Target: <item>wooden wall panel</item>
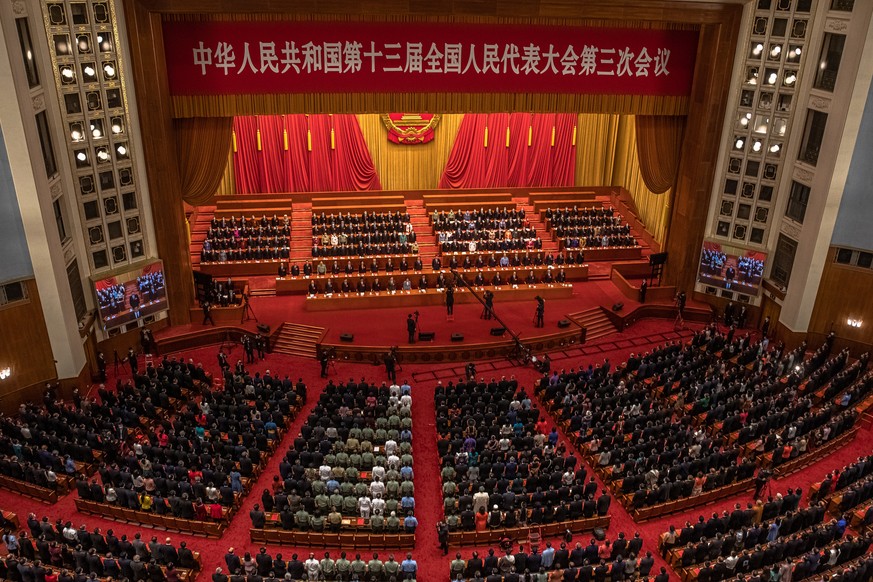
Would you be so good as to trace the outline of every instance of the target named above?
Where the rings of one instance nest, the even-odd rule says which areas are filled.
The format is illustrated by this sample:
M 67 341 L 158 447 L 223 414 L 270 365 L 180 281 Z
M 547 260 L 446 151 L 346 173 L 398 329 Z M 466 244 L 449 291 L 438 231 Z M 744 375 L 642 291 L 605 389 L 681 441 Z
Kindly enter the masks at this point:
M 40 398 L 43 383 L 56 379 L 57 375 L 52 350 L 35 279 L 26 280 L 28 299 L 0 307 L 0 370 L 9 367 L 11 371 L 11 377 L 0 381 L 0 408 L 7 410 L 7 402 L 11 405 L 30 398 Z
M 832 246 L 828 252 L 808 330 L 811 335 L 818 334 L 826 335 L 833 330 L 840 339 L 856 344 L 866 345 L 868 350 L 873 343 L 873 270 L 836 264 L 833 260 L 837 249 Z M 864 322 L 861 328 L 850 327 L 847 323 L 848 318 L 859 319 Z

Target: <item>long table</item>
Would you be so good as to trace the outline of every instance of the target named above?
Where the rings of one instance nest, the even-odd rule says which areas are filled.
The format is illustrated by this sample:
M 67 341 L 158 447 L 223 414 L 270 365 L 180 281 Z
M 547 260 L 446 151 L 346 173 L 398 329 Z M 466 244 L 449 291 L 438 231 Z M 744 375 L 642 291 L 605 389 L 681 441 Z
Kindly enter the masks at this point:
M 362 274 L 357 273 L 347 274 L 343 272 L 336 275 L 331 274 L 321 275 L 276 277 L 276 295 L 283 295 L 307 292 L 310 282 L 314 280 L 322 291 L 328 280 L 332 280 L 335 289 L 339 289 L 344 279 L 349 279 L 350 287 L 356 285 L 359 278 L 363 277 L 368 286 L 372 286 L 374 279 L 378 279 L 384 290 L 392 276 L 397 287 L 401 287 L 404 280 L 408 277 L 415 289 L 423 273 L 427 279 L 429 287 L 434 287 L 439 274 L 429 267 L 425 270 L 401 272 L 396 270 L 390 274 L 383 271 L 375 274 L 370 272 Z M 472 282 L 477 273 L 481 272 L 486 281 L 490 281 L 499 271 L 505 282 L 511 275 L 514 270 L 520 279 L 526 278 L 531 270 L 540 281 L 550 268 L 545 266 L 529 267 L 520 266 L 518 267 L 486 267 L 482 269 L 471 268 L 467 269 L 460 268 L 456 270 L 464 274 L 468 281 Z M 567 281 L 586 281 L 588 276 L 588 264 L 563 266 Z M 450 281 L 452 276 L 448 269 L 442 269 L 442 274 Z M 554 278 L 559 271 L 560 267 L 553 267 L 551 271 Z
M 435 288 L 424 291 L 369 292 L 363 294 L 353 293 L 346 294 L 338 293 L 328 296 L 321 295 L 313 297 L 307 297 L 304 306 L 307 311 L 320 311 L 340 309 L 353 309 L 386 308 L 410 306 L 443 305 L 445 298 L 444 292 Z M 572 296 L 573 288 L 572 284 L 555 284 L 520 285 L 514 288 L 508 285 L 497 287 L 489 286 L 476 289 L 480 294 L 486 290 L 494 292 L 496 305 L 501 302 L 531 300 L 538 296 L 548 299 L 567 298 Z M 467 289 L 456 289 L 454 296 L 455 303 L 472 303 L 478 301 Z

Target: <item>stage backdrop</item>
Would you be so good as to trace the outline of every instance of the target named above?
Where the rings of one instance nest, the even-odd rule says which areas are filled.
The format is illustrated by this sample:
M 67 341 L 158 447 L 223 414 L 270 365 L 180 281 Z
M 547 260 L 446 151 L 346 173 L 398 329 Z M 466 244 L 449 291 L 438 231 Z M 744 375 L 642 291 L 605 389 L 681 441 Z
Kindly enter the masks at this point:
M 164 21 L 163 33 L 170 90 L 173 95 L 235 95 L 248 94 L 383 92 L 418 93 L 555 93 L 676 96 L 690 93 L 698 40 L 697 31 L 592 27 L 439 23 L 308 22 L 292 21 L 276 22 Z

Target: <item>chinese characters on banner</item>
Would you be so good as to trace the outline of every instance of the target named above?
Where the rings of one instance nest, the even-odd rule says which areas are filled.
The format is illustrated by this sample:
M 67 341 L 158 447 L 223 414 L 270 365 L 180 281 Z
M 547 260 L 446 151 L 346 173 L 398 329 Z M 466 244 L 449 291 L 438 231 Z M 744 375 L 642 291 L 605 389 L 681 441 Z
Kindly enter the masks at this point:
M 165 22 L 163 26 L 170 91 L 176 95 L 328 92 L 417 93 L 445 93 L 508 92 L 658 95 L 685 95 L 690 92 L 697 46 L 697 32 L 668 30 L 410 23 L 342 23 L 290 22 Z

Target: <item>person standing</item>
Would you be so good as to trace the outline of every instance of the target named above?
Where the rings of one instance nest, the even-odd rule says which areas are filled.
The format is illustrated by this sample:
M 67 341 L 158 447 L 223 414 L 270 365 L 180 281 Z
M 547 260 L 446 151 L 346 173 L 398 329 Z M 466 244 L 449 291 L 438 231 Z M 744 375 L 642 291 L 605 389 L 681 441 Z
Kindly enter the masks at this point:
M 136 353 L 131 346 L 128 351 L 127 359 L 131 369 L 132 375 L 136 375 L 138 371 L 138 359 Z
M 770 324 L 770 317 L 766 316 L 762 324 L 761 329 L 762 335 L 763 337 L 767 337 L 769 332 Z
M 646 296 L 648 286 L 646 281 L 644 280 L 643 280 L 640 286 L 639 293 L 639 300 L 640 304 L 645 303 Z
M 447 524 L 443 519 L 436 525 L 437 529 L 439 544 L 443 552 L 443 555 L 447 555 L 449 546 L 448 544 L 449 540 L 449 529 Z
M 212 317 L 211 312 L 212 307 L 211 303 L 207 300 L 202 303 L 202 309 L 204 317 L 203 321 L 203 325 L 206 325 L 207 321 L 211 323 L 215 327 L 215 323 Z
M 544 300 L 541 296 L 536 296 L 537 305 L 535 315 L 535 327 L 544 327 Z
M 454 293 L 454 289 L 452 285 L 450 285 L 446 288 L 445 303 L 447 311 L 447 317 L 453 317 Z
M 485 291 L 484 295 L 483 295 L 485 303 L 483 314 L 483 318 L 487 320 L 492 319 L 493 313 L 493 304 L 494 296 L 491 291 Z
M 396 359 L 393 353 L 390 352 L 385 355 L 384 359 L 384 363 L 386 370 L 387 376 L 392 382 L 396 384 Z
M 408 335 L 408 343 L 411 344 L 415 343 L 416 322 L 412 314 L 408 314 L 406 322 L 407 329 Z

